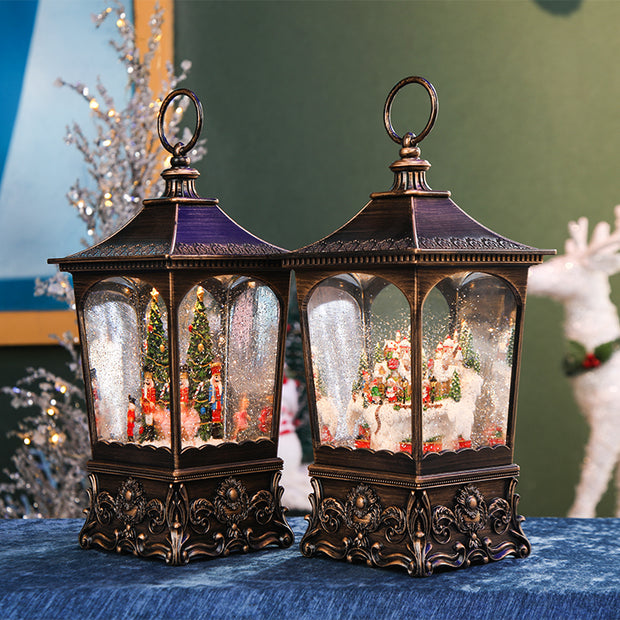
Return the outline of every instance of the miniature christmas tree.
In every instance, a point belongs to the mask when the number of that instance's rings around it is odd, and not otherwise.
[[[480,358],[478,353],[474,350],[473,343],[473,336],[471,330],[465,321],[463,321],[459,338],[459,344],[461,348],[463,357],[463,365],[467,368],[473,369],[477,372],[480,372]]]
[[[198,286],[194,308],[193,321],[189,328],[191,334],[187,354],[187,361],[189,384],[189,392],[201,419],[201,425],[199,429],[199,437],[206,441],[210,438],[211,410],[209,399],[209,391],[211,375],[211,365],[213,361],[213,347],[209,324],[204,303],[204,289]]]
[[[356,382],[354,384],[352,390],[355,392],[361,392],[363,407],[368,407],[369,403],[368,402],[367,395],[364,389],[370,379],[369,374],[368,358],[365,351],[363,351],[360,357]]]
[[[506,361],[509,366],[513,365],[514,350],[515,340],[515,328],[516,327],[512,326],[509,338],[507,349],[506,357]]]
[[[164,402],[169,402],[169,381],[168,366],[169,362],[168,345],[168,340],[165,332],[158,301],[158,293],[154,288],[151,293],[151,298],[148,321],[146,331],[145,350],[143,358],[143,370],[150,370],[155,385],[157,397],[157,401]]]
[[[451,380],[449,396],[451,398],[456,402],[460,401],[461,397],[461,388],[460,377],[457,371],[455,370],[452,376]]]

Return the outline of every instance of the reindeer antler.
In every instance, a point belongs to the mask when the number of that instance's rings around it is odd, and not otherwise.
[[[611,232],[609,224],[604,221],[600,222],[595,226],[591,236],[590,242],[588,244],[588,220],[585,216],[580,218],[576,221],[569,222],[568,228],[570,237],[565,244],[565,253],[568,255],[579,256],[585,259],[589,257],[593,258],[597,256],[615,254],[620,248],[620,204],[614,208],[615,214],[614,231]]]

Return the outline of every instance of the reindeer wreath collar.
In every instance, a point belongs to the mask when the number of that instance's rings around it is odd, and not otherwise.
[[[573,377],[595,369],[599,367],[610,359],[615,352],[620,349],[620,337],[613,340],[599,345],[591,352],[587,352],[586,348],[580,343],[572,340],[567,341],[568,350],[563,360],[563,369],[566,376]]]

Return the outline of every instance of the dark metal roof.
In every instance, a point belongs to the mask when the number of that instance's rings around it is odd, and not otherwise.
[[[494,254],[533,255],[536,263],[546,254],[555,253],[551,250],[540,250],[512,240],[492,231],[469,216],[451,199],[449,191],[434,191],[426,184],[425,173],[431,167],[428,162],[417,157],[406,156],[390,165],[395,174],[394,184],[390,191],[371,194],[371,201],[348,222],[325,238],[290,253],[291,264],[295,265],[295,259],[324,254],[338,255],[359,253],[382,255],[389,254],[412,255],[430,252],[457,252]]]

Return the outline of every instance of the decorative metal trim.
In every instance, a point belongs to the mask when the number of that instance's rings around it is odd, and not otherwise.
[[[96,258],[125,257],[157,256],[166,255],[169,253],[171,245],[169,241],[155,242],[135,242],[131,243],[115,242],[110,242],[93,246],[82,251],[68,258],[84,259]]]
[[[446,566],[453,567],[468,566],[473,563],[483,563],[500,560],[509,555],[521,558],[526,557],[531,551],[530,543],[523,533],[520,524],[524,519],[516,513],[519,496],[513,491],[517,480],[513,478],[510,483],[508,494],[509,501],[502,498],[494,498],[488,506],[478,488],[473,485],[465,485],[454,496],[454,511],[443,505],[433,506],[431,530],[433,540],[445,545],[454,540],[454,556],[443,554],[434,554],[431,559],[435,566]],[[491,537],[481,535],[486,530],[491,530],[491,534],[496,534],[505,538],[495,545]],[[464,545],[462,539],[457,532],[464,535]]]
[[[300,267],[325,266],[334,265],[339,267],[343,265],[395,264],[426,263],[440,263],[444,264],[457,263],[468,263],[469,265],[477,263],[517,263],[534,264],[542,262],[544,255],[530,252],[517,252],[508,254],[491,252],[485,253],[462,253],[433,251],[433,249],[423,249],[404,254],[364,255],[302,256],[294,256],[283,260],[284,266],[289,268]]]
[[[313,477],[311,481],[314,491],[310,496],[312,511],[308,519],[309,525],[300,545],[301,552],[308,557],[323,554],[335,559],[351,561],[359,560],[376,567],[395,566],[405,568],[410,576],[429,576],[436,568],[458,568],[502,559],[510,554],[521,558],[529,555],[530,545],[522,531],[520,524],[523,518],[517,515],[518,496],[514,492],[517,478],[510,478],[507,499],[499,497],[488,502],[474,484],[461,485],[456,489],[452,507],[431,504],[429,497],[430,490],[410,490],[405,509],[394,505],[383,508],[379,491],[366,483],[359,483],[348,491],[344,503],[334,497],[325,497],[321,481]]]
[[[437,236],[433,237],[426,237],[418,236],[419,247],[422,249],[471,250],[518,250],[533,251],[534,248],[500,237],[452,237],[446,238]]]
[[[239,255],[243,256],[250,255],[256,256],[257,255],[265,256],[281,254],[286,251],[282,249],[268,244],[232,243],[211,243],[207,244],[203,243],[177,243],[174,248],[173,255],[187,255],[200,256],[211,255],[220,256]]]
[[[281,257],[274,254],[272,258],[266,256],[255,259],[250,256],[237,258],[233,256],[229,257],[189,256],[166,256],[157,259],[136,257],[132,260],[113,261],[107,260],[84,262],[79,261],[58,263],[61,270],[74,272],[83,271],[91,272],[102,271],[127,271],[164,269],[169,270],[195,268],[218,269],[252,269],[259,268],[264,271],[270,267],[281,270]]]
[[[297,253],[302,255],[307,253],[316,254],[314,253],[332,252],[337,253],[341,252],[352,253],[358,252],[389,251],[405,251],[414,249],[414,242],[413,237],[410,236],[397,239],[392,238],[382,239],[352,239],[348,240],[327,238],[316,242],[309,246],[297,250]]]
[[[429,479],[418,479],[404,476],[400,479],[395,476],[384,477],[380,474],[367,475],[361,470],[346,472],[342,470],[333,473],[327,469],[322,469],[320,465],[312,464],[310,468],[310,472],[322,478],[355,482],[359,482],[411,489],[423,489],[449,486],[471,482],[500,479],[518,473],[518,466],[513,465],[499,466],[496,470],[490,469],[459,473],[452,475],[437,474],[429,476]],[[353,449],[343,448],[351,451]]]
[[[79,541],[82,548],[100,547],[108,551],[127,552],[142,557],[158,557],[173,565],[185,564],[196,558],[215,558],[236,551],[245,552],[262,549],[270,544],[288,548],[293,542],[293,533],[285,519],[281,505],[282,489],[279,485],[281,474],[278,470],[273,474],[270,491],[263,489],[250,496],[243,482],[230,476],[220,482],[211,498],[200,497],[190,501],[185,483],[170,483],[164,503],[155,497],[149,500],[141,482],[130,477],[123,481],[114,495],[100,488],[98,475],[90,473],[89,504],[86,521],[80,533]]]

